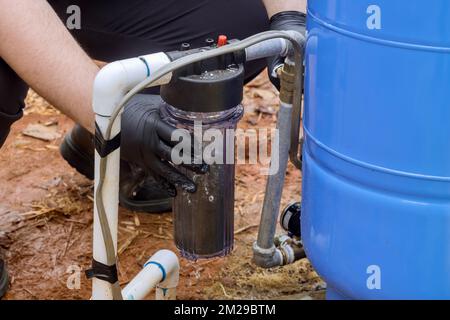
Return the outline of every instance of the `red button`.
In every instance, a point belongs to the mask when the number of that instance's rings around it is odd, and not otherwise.
[[[227,44],[228,40],[227,36],[225,35],[221,35],[218,37],[217,46],[220,47],[221,47]]]

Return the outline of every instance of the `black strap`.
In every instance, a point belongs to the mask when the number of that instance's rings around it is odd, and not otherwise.
[[[93,259],[92,261],[92,265],[91,269],[87,270],[85,273],[88,279],[96,278],[101,280],[106,281],[112,284],[116,283],[118,280],[117,269],[116,264],[109,266],[99,262]]]
[[[100,156],[103,158],[107,157],[110,154],[116,150],[120,147],[121,139],[121,133],[118,133],[113,139],[109,140],[105,140],[99,127],[97,123],[95,123],[96,128],[95,133],[95,147]]]

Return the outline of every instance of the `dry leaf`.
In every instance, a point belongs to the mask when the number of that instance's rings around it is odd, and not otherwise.
[[[277,112],[274,107],[268,106],[259,106],[257,109],[257,111],[264,114],[268,114],[273,115],[277,113]]]
[[[135,226],[139,227],[140,225],[140,221],[137,215],[135,213],[134,218],[134,220]]]
[[[44,125],[40,124],[29,124],[22,132],[23,135],[46,141],[51,141],[57,139],[61,137],[61,134],[57,132],[57,127],[55,126],[48,127]]]
[[[277,97],[275,93],[271,91],[262,89],[253,89],[252,91],[254,99],[255,98],[261,98],[265,100],[269,100],[276,99]]]

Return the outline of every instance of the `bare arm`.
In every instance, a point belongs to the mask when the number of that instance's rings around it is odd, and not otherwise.
[[[81,48],[67,30],[46,0],[0,0],[0,57],[5,60],[24,81],[56,107],[70,117],[92,132],[94,127],[94,117],[92,109],[92,92],[94,79],[99,69]]]
[[[263,0],[263,2],[267,10],[269,17],[269,18],[278,13],[284,11],[289,11],[294,10],[304,12],[306,12],[306,8],[307,0]]]

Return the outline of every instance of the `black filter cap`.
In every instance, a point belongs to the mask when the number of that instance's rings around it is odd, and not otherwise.
[[[173,74],[172,80],[169,84],[162,86],[160,91],[162,99],[171,106],[184,111],[195,112],[219,112],[228,110],[240,104],[243,98],[244,74],[244,68],[241,57],[235,54],[229,54],[217,57],[192,64],[179,70]]]

